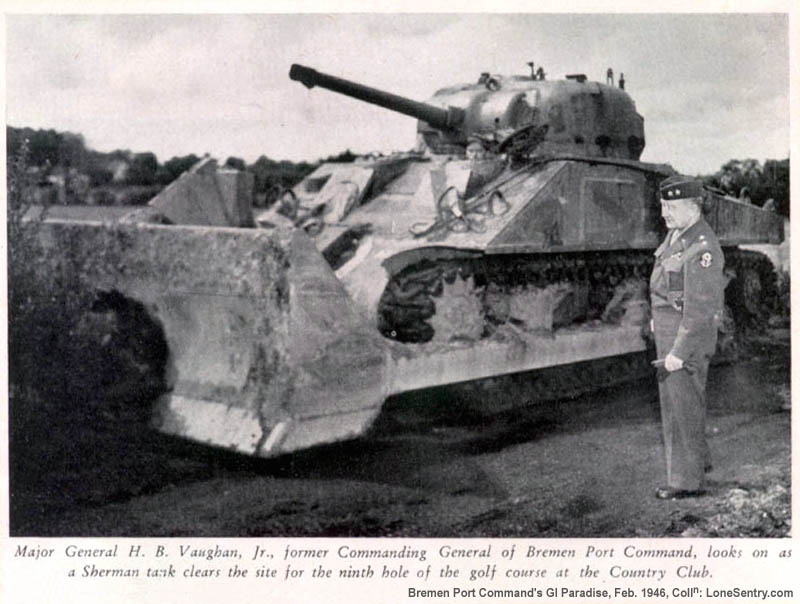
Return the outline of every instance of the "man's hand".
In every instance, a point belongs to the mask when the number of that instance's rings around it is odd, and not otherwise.
[[[664,367],[667,371],[671,372],[679,370],[683,368],[683,360],[677,357],[670,352],[665,358],[664,363]]]

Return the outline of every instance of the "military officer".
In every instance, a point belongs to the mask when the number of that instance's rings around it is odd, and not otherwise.
[[[652,322],[658,360],[663,359],[664,371],[659,382],[659,390],[667,471],[667,485],[656,490],[656,498],[671,499],[698,496],[704,493],[704,472],[711,465],[705,435],[706,404],[705,387],[709,360],[715,350],[718,324],[722,313],[725,280],[723,276],[724,259],[717,237],[702,216],[703,188],[700,182],[684,176],[671,176],[660,184],[662,215],[670,232],[655,253],[655,261],[650,283]]]

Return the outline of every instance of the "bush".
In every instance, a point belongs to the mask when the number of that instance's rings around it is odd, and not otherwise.
[[[79,409],[104,390],[110,381],[121,380],[123,372],[115,361],[120,347],[103,348],[101,340],[105,334],[96,323],[104,318],[94,312],[96,291],[86,284],[82,275],[86,267],[87,258],[73,257],[81,247],[77,238],[83,233],[69,228],[51,231],[51,225],[44,231],[41,219],[23,219],[30,208],[23,193],[28,183],[26,147],[21,147],[20,151],[9,165],[8,202],[9,377],[13,390],[24,393],[36,391],[38,395],[25,398],[46,400],[48,409]],[[109,228],[102,239],[106,242],[93,251],[89,262],[104,265],[111,262],[115,245],[123,245]],[[16,408],[12,410],[12,433],[25,423],[24,418],[30,413],[47,413],[40,408],[36,410]],[[139,193],[150,197],[153,193],[153,187],[142,187]],[[58,240],[58,245],[48,245],[53,240]],[[131,311],[124,316],[136,316]]]
[[[12,445],[19,438],[25,438],[32,420],[41,421],[41,417],[54,417],[60,409],[69,405],[68,366],[71,327],[64,309],[69,307],[74,290],[52,277],[38,241],[41,218],[24,220],[31,207],[24,193],[30,182],[27,169],[29,161],[28,145],[25,139],[8,163],[7,199],[8,249],[8,324],[9,382],[12,397],[25,402],[9,405],[9,426]],[[31,400],[44,402],[32,405]]]

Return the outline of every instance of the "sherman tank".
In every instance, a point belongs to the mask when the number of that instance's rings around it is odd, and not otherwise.
[[[146,372],[164,372],[164,388],[154,407],[152,424],[163,432],[252,455],[271,457],[364,434],[376,419],[386,398],[396,393],[535,370],[551,376],[546,389],[569,392],[627,380],[648,369],[648,281],[655,249],[664,237],[657,183],[675,172],[669,165],[640,162],[645,145],[644,120],[623,88],[591,81],[581,73],[550,81],[542,75],[502,76],[483,72],[472,82],[439,89],[424,104],[293,64],[289,76],[309,88],[323,88],[353,99],[318,98],[320,103],[364,101],[417,119],[417,147],[407,152],[359,157],[348,163],[323,163],[268,209],[251,215],[247,199],[253,187],[245,174],[220,174],[207,164],[180,178],[150,205],[151,214],[109,224],[50,217],[39,224],[42,255],[61,258],[51,273],[80,284],[91,312],[125,317],[132,329],[162,335],[139,348],[159,350],[158,361],[139,359]],[[738,247],[747,243],[779,243],[783,236],[780,216],[708,189],[703,213],[723,244],[729,285],[725,293],[729,315],[722,341],[729,341],[733,330],[759,321],[774,292],[774,271],[765,256]],[[230,192],[236,200],[212,222],[192,204],[209,191]],[[98,246],[105,251],[102,263],[95,258]]]

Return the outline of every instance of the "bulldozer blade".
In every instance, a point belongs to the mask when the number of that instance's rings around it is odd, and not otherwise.
[[[251,455],[271,457],[312,446],[351,438],[365,432],[378,414],[389,389],[388,350],[370,321],[363,317],[308,236],[300,229],[270,230],[127,224],[82,223],[52,220],[33,225],[48,269],[43,291],[56,285],[73,288],[87,301],[97,292],[114,291],[141,304],[161,327],[169,350],[166,372],[167,391],[155,401],[152,426],[165,433]]]

